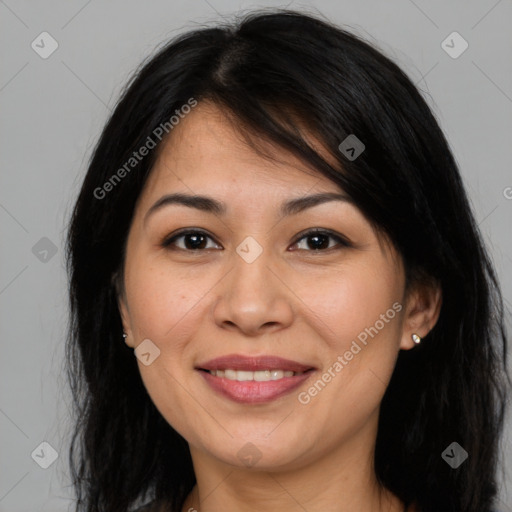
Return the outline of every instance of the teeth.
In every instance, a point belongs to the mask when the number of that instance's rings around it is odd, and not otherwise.
[[[267,370],[263,371],[258,371],[254,372],[254,375],[253,380],[258,381],[267,381],[271,380],[271,374],[270,370]]]
[[[230,380],[236,380],[237,376],[237,372],[235,370],[227,369],[224,373],[224,377]]]
[[[236,374],[236,380],[241,381],[248,381],[253,380],[254,376],[253,372],[247,371],[237,371]]]
[[[281,379],[285,377],[291,377],[296,375],[300,375],[304,372],[297,372],[280,370],[276,369],[272,370],[252,371],[247,371],[228,369],[223,370],[209,370],[210,374],[217,377],[223,377],[230,380],[245,381],[257,381],[261,382]]]

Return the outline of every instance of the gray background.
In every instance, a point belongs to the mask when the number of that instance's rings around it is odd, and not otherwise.
[[[229,0],[191,0],[187,3],[158,1],[45,1],[0,0],[1,72],[0,76],[1,130],[0,220],[1,234],[0,301],[0,331],[2,351],[0,361],[0,512],[68,511],[71,493],[66,450],[69,444],[68,395],[63,368],[63,350],[66,325],[66,279],[63,263],[63,243],[68,217],[81,182],[92,147],[130,72],[164,40],[184,30],[255,7],[274,6],[321,11],[326,17],[370,39],[401,66],[423,90],[451,144],[473,203],[475,214],[497,268],[509,309],[512,301],[512,244],[510,227],[512,215],[511,135],[512,131],[511,0],[451,1],[399,0],[387,1],[327,0],[305,3],[250,2]],[[501,484],[499,509],[512,512],[512,419],[509,415],[503,446],[503,459],[508,462]],[[48,469],[42,469],[30,456],[43,440],[51,444],[60,455]],[[60,46],[49,58],[43,60],[30,45],[44,30],[50,33]],[[465,53],[454,59],[443,50],[440,43],[455,30],[470,44]],[[31,249],[45,236],[54,244],[57,252],[45,254]]]

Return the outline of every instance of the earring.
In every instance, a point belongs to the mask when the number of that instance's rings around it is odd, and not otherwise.
[[[123,332],[123,334],[122,335],[124,340],[126,340],[127,336],[127,334]]]
[[[418,344],[421,342],[421,337],[414,333],[413,335],[412,333],[412,338],[415,343]]]

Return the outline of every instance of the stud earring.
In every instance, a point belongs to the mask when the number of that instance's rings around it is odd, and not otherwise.
[[[126,340],[127,336],[127,334],[123,332],[123,336],[122,334],[124,340]]]
[[[413,335],[412,333],[412,338],[414,342],[414,343],[419,344],[421,341],[421,337],[414,333]]]

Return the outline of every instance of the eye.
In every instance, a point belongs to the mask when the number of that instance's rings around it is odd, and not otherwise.
[[[316,228],[301,234],[293,245],[298,247],[301,250],[306,250],[310,252],[320,252],[342,247],[349,247],[352,245],[342,236],[326,230]],[[172,250],[175,248],[186,251],[200,251],[206,249],[218,248],[219,246],[208,247],[208,239],[213,241],[213,239],[206,231],[189,229],[188,230],[179,232],[163,240],[161,246]],[[308,238],[310,243],[306,242],[304,248],[299,246],[302,240],[307,240]],[[338,242],[331,246],[329,239]],[[183,244],[177,244],[178,240],[182,240]]]
[[[302,234],[300,238],[296,241],[294,245],[298,245],[303,240],[309,239],[310,243],[306,242],[302,247],[297,247],[301,250],[310,250],[310,252],[318,252],[330,250],[337,247],[337,245],[343,247],[350,247],[351,244],[342,236],[329,231],[328,231],[317,228],[316,229],[312,229]],[[329,239],[334,240],[338,243],[330,246]]]
[[[206,249],[211,249],[212,247],[205,246],[205,242],[207,239],[214,240],[206,232],[198,230],[187,230],[174,235],[171,237],[164,240],[161,245],[162,247],[172,249],[176,246],[178,249],[192,251],[196,251]],[[180,247],[176,242],[176,241],[183,238],[184,245]]]

